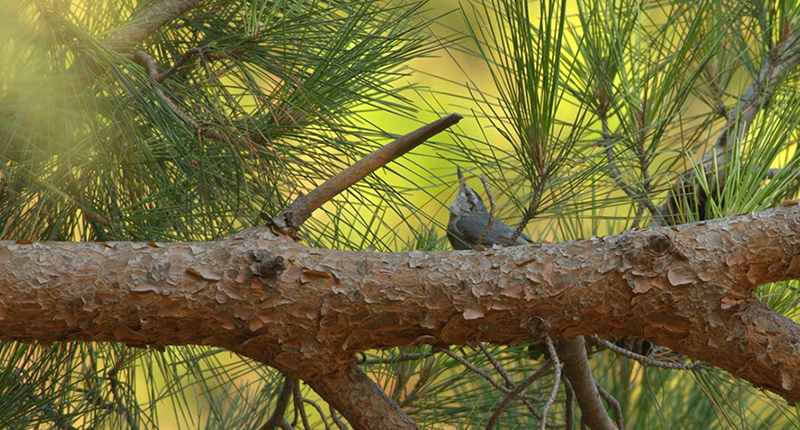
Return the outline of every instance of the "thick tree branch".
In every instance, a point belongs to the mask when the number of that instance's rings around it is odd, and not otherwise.
[[[351,378],[356,351],[411,345],[466,345],[484,341],[502,344],[537,339],[544,319],[548,333],[569,338],[584,334],[641,338],[713,364],[791,401],[800,401],[800,353],[800,326],[760,304],[752,295],[756,285],[800,277],[800,205],[672,228],[647,228],[602,238],[478,251],[374,253],[323,250],[305,247],[263,229],[252,229],[228,240],[204,243],[116,243],[0,242],[0,339],[30,341],[116,341],[138,346],[196,344],[220,346],[268,364],[323,391],[333,391],[326,378]],[[251,265],[266,251],[283,259],[285,270],[270,276],[253,275]]]

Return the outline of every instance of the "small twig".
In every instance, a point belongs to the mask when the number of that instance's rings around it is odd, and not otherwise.
[[[509,387],[513,387],[514,385],[513,380],[510,376],[500,364],[494,357],[492,353],[486,347],[484,343],[479,343],[479,347],[483,353],[495,369],[503,378],[506,382]]]
[[[562,377],[562,383],[564,383],[565,393],[565,428],[568,430],[572,430],[574,427],[574,398],[575,394],[570,382],[568,378]]]
[[[544,366],[518,384],[511,384],[514,385],[512,390],[508,392],[505,398],[494,412],[487,425],[486,430],[490,430],[493,429],[500,415],[514,398],[521,394],[525,389],[542,376],[543,376],[546,371]]]
[[[390,390],[388,382],[384,389],[389,397],[397,403],[407,383],[410,378],[410,370],[406,364],[408,362],[404,362],[395,367],[395,377],[393,378],[393,386]]]
[[[204,53],[210,46],[205,46],[203,47],[197,47],[188,49],[174,65],[162,73],[157,75],[154,79],[157,82],[162,83],[168,78],[183,67],[191,58],[197,54]]]
[[[337,426],[340,430],[349,430],[349,428],[338,416],[338,415],[335,410],[332,406],[329,406],[330,415],[332,419]]]
[[[374,171],[401,156],[433,136],[455,124],[463,117],[459,114],[453,113],[437,120],[399,138],[387,145],[376,150],[334,176],[307,194],[300,196],[278,215],[268,221],[269,225],[279,232],[295,238],[300,225],[309,218],[312,212],[341,192],[362,179]]]
[[[613,152],[610,147],[606,145],[604,139],[604,146],[606,146],[606,150],[610,173],[617,186],[621,188],[624,192],[636,202],[644,205],[650,212],[652,217],[657,220],[660,220],[662,216],[661,211],[647,196],[644,192],[638,193],[625,182],[613,158]]]
[[[620,430],[624,430],[624,421],[621,407],[618,401],[609,393],[596,381],[595,382],[596,388],[601,396],[605,400],[607,404],[611,406],[614,411],[614,413],[616,420],[616,424]]]
[[[159,0],[149,4],[133,14],[126,24],[119,26],[120,30],[108,36],[102,40],[110,48],[118,52],[127,52],[153,34],[163,25],[177,18],[187,11],[200,5],[200,0]]]
[[[417,399],[418,395],[430,381],[432,376],[436,371],[436,361],[427,359],[420,365],[417,375],[416,382],[410,391],[406,392],[402,401],[397,404],[402,408],[406,408],[410,406],[413,401]]]
[[[440,349],[438,350],[447,355],[466,367],[471,371],[486,379],[492,386],[506,394],[512,392],[513,388],[506,387],[496,381],[486,372],[476,367],[471,363],[462,357],[446,349]],[[545,400],[536,396],[528,395],[519,393],[518,397],[526,400],[539,401]],[[551,361],[546,361],[536,373],[548,371],[553,362]]]
[[[316,409],[321,419],[326,430],[330,430],[330,427],[325,417],[325,415],[321,407],[315,402],[310,399],[303,397],[301,399],[303,403],[305,403],[309,404]]]
[[[727,108],[724,102],[725,90],[719,85],[718,72],[711,61],[704,66],[703,72],[710,83],[710,92],[713,112],[715,113],[727,121],[730,121],[730,116]]]
[[[308,418],[308,416],[303,405],[303,399],[300,387],[299,381],[296,381],[293,387],[294,401],[295,409],[298,413],[302,420],[303,425],[305,430],[310,430],[311,428]]]
[[[286,409],[289,405],[294,388],[298,383],[297,379],[289,376],[284,375],[284,383],[271,416],[268,419],[258,430],[271,430],[276,427],[287,428],[289,425],[285,417]]]
[[[617,185],[630,197],[638,203],[645,206],[651,212],[651,216],[655,219],[661,219],[661,213],[658,208],[654,205],[647,195],[649,187],[649,173],[644,162],[644,154],[640,143],[638,156],[645,181],[644,185],[644,189],[641,193],[637,192],[630,187],[622,177],[622,174],[617,166],[613,152],[610,143],[611,130],[608,124],[608,112],[610,104],[609,95],[605,85],[603,85],[599,82],[595,82],[595,96],[597,103],[595,113],[601,122],[602,128],[602,136],[601,145],[605,148],[607,161],[608,161],[610,175]],[[643,110],[638,110],[640,121],[640,130],[643,126],[644,114]],[[640,136],[639,141],[643,141],[644,137]]]
[[[380,364],[394,364],[403,362],[408,361],[418,360],[424,358],[435,355],[437,351],[432,350],[422,353],[408,353],[395,357],[386,358],[370,359],[365,359],[358,362],[359,365],[363,364],[367,365]]]
[[[480,244],[484,242],[493,224],[496,205],[495,199],[492,193],[485,174],[482,174],[479,176],[483,184],[486,193],[490,203],[489,218],[485,229],[476,244]],[[512,245],[515,241],[510,241],[507,245]],[[459,172],[460,175],[460,169]]]
[[[630,358],[647,366],[669,369],[688,370],[699,370],[705,366],[701,363],[694,363],[690,364],[670,362],[663,361],[639,354],[618,346],[606,340],[602,339],[595,335],[588,336],[588,337],[592,343],[602,347],[620,355]]]
[[[538,207],[540,203],[542,194],[543,194],[546,183],[546,181],[543,174],[534,186],[534,193],[530,203],[520,222],[509,240],[509,244],[514,244],[521,235],[530,220],[535,216],[539,214]]]
[[[493,354],[487,349],[483,343],[479,343],[479,347],[498,373],[501,375],[506,382],[508,388],[512,390],[507,393],[507,399],[509,400],[515,396],[521,399],[522,401],[534,416],[538,418],[540,417],[531,403],[531,400],[538,402],[544,401],[544,399],[537,396],[529,395],[521,395],[521,390],[512,396],[511,393],[516,390],[517,386],[511,377],[495,358]],[[547,360],[531,377],[531,381],[525,385],[529,385],[550,369],[548,364],[553,362]],[[494,413],[499,417],[499,412]]]
[[[213,139],[223,141],[223,137],[210,130],[201,122],[194,119],[179,106],[157,85],[151,83],[150,86],[152,90],[174,114],[202,135]],[[136,50],[129,58],[144,68],[151,79],[157,83],[161,76],[158,72],[157,66],[155,62],[148,54],[140,50]]]
[[[114,401],[117,406],[113,409],[120,413],[125,419],[130,429],[134,430],[138,430],[139,426],[133,415],[125,404],[119,393],[119,388],[120,382],[117,376],[119,372],[126,364],[128,357],[128,348],[126,347],[120,355],[118,359],[106,374],[106,377],[109,381],[110,388]]]
[[[557,395],[561,376],[561,366],[552,340],[549,334],[545,334],[544,339],[551,359],[554,365],[554,380],[550,395],[542,408],[541,417],[539,428],[541,430],[545,430],[547,423],[547,414],[550,408],[553,404]]]
[[[645,148],[645,142],[647,135],[645,124],[645,118],[647,106],[647,101],[642,101],[642,107],[637,110],[637,126],[639,130],[639,135],[635,147],[635,152],[639,165],[642,177],[642,196],[648,197],[653,189],[649,167],[650,163],[649,161],[648,152]],[[644,207],[646,207],[645,203],[639,202],[639,211],[643,212]],[[647,198],[651,203],[655,207],[651,200]]]
[[[497,382],[487,373],[482,370],[477,368],[471,363],[460,356],[452,352],[447,349],[440,349],[440,351],[457,361],[466,367],[473,372],[479,375],[488,381],[492,385],[496,388],[500,390],[505,390],[508,389]]]
[[[659,221],[662,217],[661,212],[648,197],[645,191],[639,192],[635,190],[623,179],[622,174],[616,163],[610,140],[611,132],[608,123],[608,118],[605,111],[598,111],[597,113],[600,118],[603,130],[601,143],[605,149],[607,162],[609,167],[609,174],[620,189],[621,189],[636,202],[645,206],[650,211],[652,218]]]

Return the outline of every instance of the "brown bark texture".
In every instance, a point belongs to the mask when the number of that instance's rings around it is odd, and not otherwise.
[[[77,341],[115,341],[137,346],[199,344],[223,347],[268,364],[327,393],[341,393],[345,380],[362,378],[354,373],[355,351],[413,345],[468,345],[480,342],[506,344],[535,339],[544,333],[567,338],[596,332],[602,336],[637,337],[708,362],[794,402],[800,399],[799,325],[763,306],[753,295],[754,287],[772,281],[800,278],[800,205],[676,227],[651,227],[600,238],[476,251],[385,253],[325,250],[306,247],[260,228],[246,230],[227,240],[201,243],[140,243],[0,242],[0,339],[34,342]]]

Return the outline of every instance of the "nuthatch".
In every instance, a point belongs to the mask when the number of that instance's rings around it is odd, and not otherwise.
[[[460,185],[457,195],[449,207],[451,213],[447,228],[447,236],[453,248],[457,250],[467,250],[474,249],[486,229],[489,222],[489,214],[482,200],[475,191],[464,182],[463,175],[459,166],[457,171]],[[531,239],[522,233],[513,244],[509,242],[515,230],[506,224],[494,217],[490,230],[479,244],[485,246],[491,246],[496,244],[502,246],[516,246],[532,243]]]

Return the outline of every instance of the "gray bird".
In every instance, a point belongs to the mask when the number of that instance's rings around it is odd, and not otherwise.
[[[460,186],[458,192],[449,209],[451,213],[447,228],[447,236],[453,248],[457,250],[473,250],[486,229],[489,219],[489,214],[482,200],[475,191],[464,182],[460,166],[457,170]],[[514,230],[506,224],[494,217],[490,230],[484,239],[480,244],[489,247],[493,245],[508,246]],[[511,246],[525,245],[533,242],[528,236],[521,234]]]

